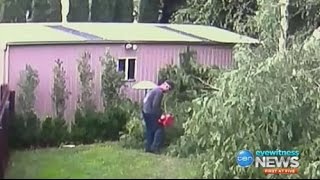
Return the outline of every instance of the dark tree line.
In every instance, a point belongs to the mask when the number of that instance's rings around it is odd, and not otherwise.
[[[69,12],[67,18],[68,22],[85,22],[89,21],[96,22],[134,22],[134,11],[138,11],[137,21],[143,23],[183,23],[202,24],[215,26],[248,35],[258,37],[260,32],[257,28],[250,25],[252,19],[260,7],[262,3],[256,0],[244,0],[240,1],[232,0],[214,0],[210,1],[206,0],[90,0],[69,0]],[[62,18],[61,15],[61,0],[0,0],[0,22],[4,23],[13,22],[26,22],[27,19],[32,22],[60,22]],[[293,34],[298,31],[304,31],[307,29],[313,29],[319,25],[320,19],[320,0],[291,0],[288,8],[289,12],[289,26],[288,33]],[[271,0],[268,2],[277,4],[278,0]],[[26,18],[26,12],[30,13]],[[139,8],[135,7],[138,3]]]
[[[96,22],[134,22],[134,0],[92,0],[90,5],[89,0],[69,0],[69,12],[67,18],[68,22],[85,22],[89,21]],[[62,9],[61,0],[0,0],[0,22],[5,23],[24,22],[28,21],[35,22],[59,22],[62,20],[61,9]],[[139,5],[139,22],[146,23],[168,23],[170,18],[174,12],[178,10],[178,8],[186,2],[186,0],[140,0]],[[163,11],[160,16],[159,11]],[[89,15],[91,11],[91,16]]]
[[[210,1],[206,0],[187,0],[185,4],[175,13],[171,16],[171,20],[175,23],[186,23],[210,25],[245,34],[256,37],[259,36],[261,29],[252,25],[254,20],[252,20],[258,10],[265,8],[264,6],[273,4],[272,5],[271,11],[280,11],[279,0],[214,0]],[[314,30],[315,28],[319,26],[320,18],[320,0],[291,0],[288,7],[289,25],[288,34],[292,35],[299,31],[303,31],[305,32]]]

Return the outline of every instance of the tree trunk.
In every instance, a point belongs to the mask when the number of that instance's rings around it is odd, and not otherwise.
[[[281,23],[280,21],[281,29],[281,33],[279,39],[279,52],[285,52],[287,48],[287,42],[288,24],[288,12],[289,0],[279,0],[280,7]]]
[[[88,22],[89,18],[89,1],[87,0],[69,0],[69,9],[68,18],[67,18],[69,22]]]
[[[142,0],[140,1],[139,10],[139,22],[142,23],[157,23],[158,21],[159,16],[160,0]]]

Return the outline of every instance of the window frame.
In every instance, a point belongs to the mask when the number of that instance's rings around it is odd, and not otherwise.
[[[137,63],[137,57],[133,56],[127,56],[123,57],[118,57],[117,60],[117,70],[119,73],[119,60],[125,60],[125,76],[124,81],[132,82],[136,81]],[[134,79],[128,79],[129,71],[129,59],[133,59],[135,60],[134,63],[135,61],[134,70]]]

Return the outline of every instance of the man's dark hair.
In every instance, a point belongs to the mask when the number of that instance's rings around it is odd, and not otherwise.
[[[173,81],[169,80],[164,81],[170,86],[170,90],[174,89],[174,85]]]
[[[158,84],[156,85],[160,85],[162,84],[167,80],[164,79],[158,79]]]

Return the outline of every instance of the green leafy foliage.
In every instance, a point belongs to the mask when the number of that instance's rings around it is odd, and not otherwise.
[[[123,81],[124,77],[124,73],[122,72],[118,72],[117,69],[117,65],[116,60],[110,53],[109,48],[106,52],[105,56],[104,56],[100,58],[101,64],[103,68],[101,78],[101,82],[103,99],[103,103],[105,108],[107,108],[107,106],[112,106],[116,104],[121,100],[120,93],[120,88],[126,83]]]
[[[186,23],[206,25],[210,25],[252,36],[257,37],[264,40],[266,35],[271,36],[279,33],[279,5],[278,0],[244,0],[240,1],[226,0],[213,0],[209,1],[205,0],[187,0],[186,5],[178,10],[173,16],[171,22],[180,24],[182,23]],[[319,8],[320,2],[316,0],[310,0],[306,1],[291,1],[288,8],[289,18],[289,29],[288,34],[292,35],[303,32],[307,35],[311,35],[309,29],[314,30],[319,24]],[[275,39],[270,36],[270,40]],[[277,22],[273,20],[277,18]]]
[[[146,0],[140,0],[139,11],[139,22],[142,23],[157,23],[158,21],[159,16],[160,0],[152,0],[154,1]]]
[[[22,0],[24,1],[16,0],[0,0],[0,23],[11,23],[22,22],[26,22],[26,17],[25,19],[26,11],[31,8],[31,6],[32,0]]]
[[[91,20],[94,22],[133,22],[133,9],[134,7],[133,0],[107,0],[109,1],[103,0],[92,0],[91,13]]]
[[[58,59],[54,68],[54,80],[52,97],[55,107],[57,118],[48,117],[40,124],[40,120],[33,112],[34,97],[34,92],[39,82],[37,74],[29,65],[26,70],[21,74],[22,78],[19,84],[22,90],[18,99],[22,102],[19,105],[23,106],[23,113],[17,114],[17,118],[10,122],[10,138],[12,141],[12,147],[17,147],[19,148],[57,146],[64,143],[82,143],[86,144],[98,141],[119,140],[120,132],[123,132],[131,114],[135,114],[139,110],[139,105],[122,96],[119,92],[120,88],[124,83],[122,73],[117,72],[115,59],[109,53],[101,59],[104,70],[102,77],[102,85],[106,104],[108,105],[104,112],[96,112],[93,102],[92,95],[94,73],[91,69],[90,62],[90,54],[87,52],[82,55],[78,65],[78,68],[80,76],[81,92],[78,103],[79,107],[75,115],[75,121],[72,125],[70,133],[68,127],[63,117],[66,104],[70,94],[66,87],[66,72],[63,66],[63,62]]]
[[[144,136],[144,127],[141,118],[134,116],[135,117],[131,117],[131,118],[128,122],[125,127],[125,129],[122,133],[122,134],[120,138],[120,142],[122,146],[128,148],[132,148],[136,149],[143,148],[145,139]]]
[[[92,0],[91,13],[91,18],[92,22],[112,22],[112,21],[114,17],[116,1],[112,0],[107,1],[103,0]]]
[[[129,105],[124,101],[119,101],[122,99],[119,93],[119,89],[123,84],[122,79],[124,75],[117,72],[115,59],[110,55],[109,50],[105,56],[101,58],[101,62],[104,67],[102,77],[102,90],[104,97],[104,106],[108,103],[108,107],[105,108],[105,112],[96,112],[95,107],[93,103],[92,96],[94,72],[92,71],[89,63],[90,55],[88,52],[84,53],[80,61],[79,62],[78,69],[80,73],[81,89],[81,96],[79,100],[79,107],[75,115],[75,121],[72,128],[71,138],[77,143],[84,143],[86,144],[98,141],[115,140],[119,138],[119,133],[124,127],[128,119],[127,115],[130,110],[130,106],[125,107],[121,105]]]
[[[118,107],[109,107],[107,112],[104,115],[107,120],[110,120],[107,122],[109,122],[107,126],[105,127],[109,127],[107,131],[104,131],[103,136],[104,137],[108,137],[112,140],[118,140],[119,138],[120,132],[124,130],[126,124],[130,117],[130,114],[128,113],[124,110]]]
[[[41,124],[41,122],[37,115],[32,112],[21,114],[16,114],[15,118],[11,121],[10,125],[9,138],[9,146],[12,148],[33,148],[40,147],[57,146],[61,144],[69,141],[69,133],[67,127],[64,120],[57,119],[53,119],[49,117],[45,119]]]
[[[61,0],[48,0],[49,8],[47,12],[46,12],[48,17],[46,21],[49,22],[61,22],[62,20],[62,15],[61,10],[62,12],[62,7]]]
[[[180,53],[179,60],[180,60],[178,65],[169,65],[159,71],[159,81],[162,81],[168,79],[172,80],[175,84],[175,87],[171,93],[166,96],[166,99],[172,99],[169,101],[164,101],[170,103],[176,103],[175,100],[180,101],[189,101],[198,96],[196,95],[204,90],[202,89],[217,90],[207,82],[214,82],[218,76],[220,72],[219,67],[211,66],[204,66],[198,63],[196,59],[196,53],[188,48],[184,52]]]
[[[35,92],[37,87],[39,83],[39,76],[37,70],[32,69],[31,65],[26,65],[26,66],[25,70],[21,71],[20,74],[20,79],[18,83],[18,87],[19,87],[17,94],[17,103],[16,101],[17,107],[17,111],[18,113],[22,114],[34,111],[34,107],[36,99]]]
[[[139,149],[143,147],[144,139],[144,129],[143,122],[142,120],[140,107],[141,107],[138,103],[125,99],[124,101],[123,99],[120,108],[125,111],[129,113],[129,120],[126,124],[124,128],[120,133],[120,143],[123,147],[130,148]]]
[[[86,113],[82,113],[78,110],[75,115],[75,121],[72,126],[71,135],[71,140],[79,145],[80,143],[87,144],[97,142],[97,141],[118,140],[120,136],[120,132],[124,130],[126,124],[130,118],[130,114],[126,111],[118,107],[109,107],[104,113],[100,112],[87,111]]]
[[[300,32],[300,33],[304,31],[310,34],[310,29],[313,30],[318,27],[320,18],[319,16],[320,6],[320,1],[314,0],[308,0],[306,1],[288,1],[290,2],[289,11],[290,18],[289,23],[289,34],[295,34],[296,32]]]
[[[95,109],[95,105],[93,100],[94,82],[94,72],[91,67],[90,62],[91,58],[91,54],[88,52],[84,52],[81,57],[78,61],[78,68],[80,79],[80,83],[81,87],[80,88],[81,93],[79,97],[78,98],[78,108],[83,111],[92,111]]]
[[[13,148],[27,148],[33,146],[37,146],[39,141],[40,133],[40,121],[35,114],[31,111],[32,112],[27,112],[23,114],[16,114],[14,118],[10,120],[9,127],[9,146]]]
[[[61,22],[62,18],[61,11],[61,0],[33,0],[32,3],[32,8],[31,21],[34,22]]]
[[[59,59],[58,59],[54,62],[56,62],[56,65],[53,70],[54,76],[53,92],[52,96],[52,100],[54,104],[54,109],[56,113],[56,115],[59,119],[63,119],[65,110],[66,108],[66,101],[68,100],[71,93],[71,92],[68,91],[66,87],[66,72],[62,65],[63,65],[63,62]]]
[[[116,1],[115,12],[115,19],[114,17],[113,22],[133,22],[134,18],[133,14],[134,8],[134,4],[133,0],[118,0]]]
[[[160,81],[168,79],[172,80],[175,84],[175,87],[172,92],[165,96],[164,101],[165,107],[165,111],[173,113],[175,117],[175,122],[174,127],[166,130],[166,144],[170,144],[175,142],[184,132],[182,124],[187,120],[190,115],[191,111],[191,101],[195,98],[201,93],[205,90],[211,90],[216,91],[216,88],[208,82],[214,83],[216,79],[220,73],[220,70],[216,67],[204,66],[196,62],[196,56],[195,52],[187,48],[188,49],[180,54],[180,64],[175,66],[169,65],[159,71],[159,77]]]
[[[68,22],[87,22],[89,19],[89,11],[90,7],[89,5],[89,1],[85,0],[86,1],[80,0],[69,0],[69,11],[67,17]]]
[[[58,146],[63,143],[68,142],[69,138],[68,140],[69,136],[68,127],[64,119],[62,119],[47,117],[42,123],[42,125],[40,137],[40,143],[41,147],[47,147]]]
[[[127,111],[119,107],[109,107],[107,112],[101,112],[87,111],[85,114],[78,110],[75,115],[75,121],[72,126],[70,133],[68,130],[68,126],[65,120],[61,119],[48,117],[41,123],[40,119],[33,113],[17,114],[15,119],[12,120],[10,124],[10,147],[15,148],[45,147],[52,147],[67,143],[84,144],[112,140],[110,141],[119,140],[120,132],[124,132],[126,123],[129,121],[130,115]]]
[[[172,16],[176,11],[180,9],[185,5],[186,5],[187,1],[188,0],[162,0],[161,2],[162,6],[161,11],[161,16],[159,22],[160,23],[169,23]]]
[[[34,22],[46,22],[47,16],[46,11],[50,8],[48,2],[45,0],[32,0],[32,10],[31,21]]]
[[[25,122],[25,129],[27,129],[27,131],[23,131],[25,132],[22,134],[24,142],[24,147],[28,147],[30,144],[31,146],[35,144],[35,145],[39,142],[40,128],[41,126],[40,121],[36,115],[36,114],[35,114],[31,112],[24,114],[23,117],[19,117],[22,119],[19,119]]]
[[[179,24],[183,23],[187,23],[209,25],[216,26],[222,28],[230,30],[238,30],[237,32],[241,31],[246,33],[248,29],[236,29],[239,27],[244,27],[243,24],[246,24],[251,16],[253,15],[257,9],[257,4],[256,0],[245,0],[241,1],[223,0],[213,0],[209,1],[205,0],[187,0],[187,3],[185,7],[180,9],[177,13],[173,16],[172,21]]]
[[[215,87],[207,82],[214,82],[220,73],[220,70],[216,67],[205,66],[198,64],[195,58],[196,53],[188,48],[188,49],[180,54],[180,65],[168,65],[159,71],[159,81],[161,82],[168,79],[172,80],[175,84],[173,91],[165,95],[164,100],[165,112],[174,114],[175,118],[175,122],[173,127],[167,128],[165,130],[165,146],[171,145],[170,151],[174,151],[177,142],[184,133],[183,125],[192,113],[192,99],[196,98],[199,93],[203,91],[203,89],[207,89],[216,91]],[[143,133],[142,118],[140,114],[134,113],[131,117],[121,138],[122,143],[125,147],[136,148],[142,147],[144,134]],[[135,112],[139,111],[131,111]]]
[[[24,120],[21,120],[22,117],[17,115],[13,118],[12,118],[9,124],[9,139],[9,147],[14,148],[21,148],[24,146],[23,141],[23,135],[25,132],[26,126]]]
[[[242,149],[258,150],[273,149],[295,149],[307,153],[300,161],[304,166],[301,171],[313,167],[305,163],[317,163],[317,158],[320,154],[311,150],[319,137],[317,130],[319,125],[318,107],[319,102],[318,91],[318,81],[319,77],[317,70],[320,64],[319,60],[320,55],[316,49],[320,43],[316,43],[313,47],[305,50],[298,46],[294,49],[290,49],[286,55],[279,54],[275,57],[264,60],[257,61],[254,56],[247,55],[245,60],[252,62],[235,70],[224,73],[218,80],[216,85],[222,90],[196,99],[193,105],[193,114],[185,124],[185,133],[180,143],[181,152],[185,149],[195,150],[192,147],[199,147],[193,152],[188,152],[199,154],[206,152],[202,157],[203,162],[201,170],[204,178],[263,178],[264,176],[259,170],[252,168],[245,169],[237,166],[234,158],[237,152]],[[300,174],[291,178],[300,177],[310,178],[313,177],[319,177],[315,171],[310,174]],[[184,142],[188,139],[188,144]]]
[[[165,134],[164,145],[167,146],[174,144],[175,144],[184,133],[183,125],[190,115],[191,109],[190,110],[191,104],[191,102],[185,101],[184,102],[178,103],[173,108],[171,105],[171,111],[174,115],[175,116],[175,120],[173,126],[165,129]]]

